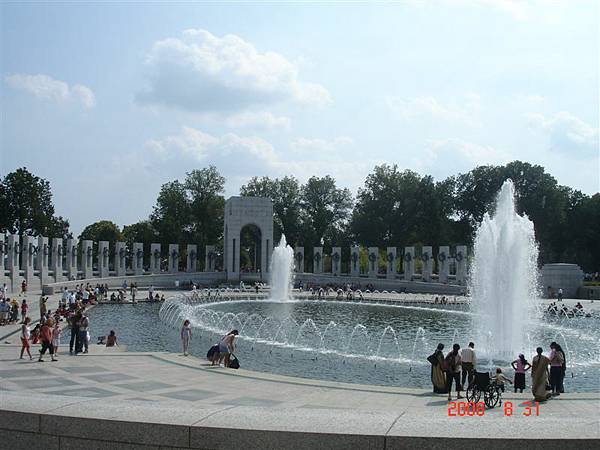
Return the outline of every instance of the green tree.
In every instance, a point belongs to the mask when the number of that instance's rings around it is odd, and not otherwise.
[[[286,235],[287,242],[291,245],[296,245],[300,239],[301,206],[300,197],[300,186],[296,178],[287,176],[281,179],[272,179],[268,177],[254,177],[245,185],[240,188],[240,195],[245,196],[264,197],[271,198],[273,202],[274,218],[274,239],[277,243],[282,233]]]
[[[353,201],[350,191],[346,188],[337,188],[335,180],[329,176],[320,178],[312,176],[301,189],[302,225],[304,245],[312,245],[320,243],[329,246],[343,234],[348,224]]]
[[[60,216],[54,216],[55,212],[50,184],[46,179],[35,176],[24,167],[6,175],[0,183],[0,206],[3,212],[0,218],[0,231],[22,235],[41,235],[51,237],[69,237],[69,222]]]
[[[190,217],[191,219],[190,207],[185,188],[183,184],[176,180],[163,184],[159,193],[156,204],[150,217],[150,221],[153,227],[157,232],[161,244],[165,246],[171,243],[176,243],[183,242],[189,235],[191,230]]]
[[[144,220],[133,224],[124,226],[123,229],[122,234],[125,241],[130,247],[134,243],[138,242],[141,243],[149,243],[156,242],[157,234],[155,230],[149,220]]]
[[[201,250],[206,245],[214,243],[222,239],[224,215],[224,203],[225,179],[218,171],[214,165],[206,168],[187,173],[184,186],[189,206],[189,228],[191,241],[199,245]]]
[[[111,221],[106,220],[102,220],[86,226],[79,236],[79,240],[91,240],[95,242],[104,241],[108,241],[112,243],[119,241],[123,241],[123,235],[119,227]]]

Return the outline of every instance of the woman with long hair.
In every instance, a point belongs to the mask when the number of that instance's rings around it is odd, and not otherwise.
[[[232,354],[235,348],[234,342],[236,337],[240,333],[235,329],[226,334],[222,339],[219,344],[219,366],[223,360],[224,362],[224,367],[229,367],[231,354]]]
[[[29,325],[31,321],[30,317],[25,317],[23,323],[21,327],[21,335],[20,335],[22,346],[20,353],[20,359],[23,359],[24,352],[26,351],[31,361],[33,359],[30,350],[30,345],[29,341],[31,336],[30,326]]]

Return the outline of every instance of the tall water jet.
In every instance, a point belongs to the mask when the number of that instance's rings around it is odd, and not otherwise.
[[[538,248],[535,241],[534,226],[526,215],[521,216],[516,212],[514,197],[514,183],[510,180],[505,180],[497,197],[493,215],[486,213],[476,232],[474,247],[474,258],[471,275],[471,284],[472,306],[474,313],[474,328],[478,342],[489,348],[483,349],[489,356],[504,358],[516,357],[519,352],[529,355],[533,349],[525,349],[526,334],[530,327],[537,293],[538,274],[537,269]],[[486,338],[491,344],[485,345]]]
[[[270,267],[271,279],[271,299],[277,301],[282,301],[289,300],[293,277],[294,255],[293,249],[287,244],[285,236],[282,234],[279,244],[274,248]]]

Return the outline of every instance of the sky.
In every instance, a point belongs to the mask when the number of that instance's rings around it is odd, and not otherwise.
[[[599,7],[597,1],[409,0],[398,2],[168,2],[42,3],[0,2],[0,176],[23,166],[51,182],[56,213],[69,219],[74,235],[96,220],[111,220],[121,226],[148,218],[163,183],[184,177],[187,172],[213,164],[226,178],[226,196],[235,195],[252,176],[296,176],[302,183],[310,177],[330,175],[355,194],[376,165],[387,163],[441,180],[484,164],[503,164],[517,159],[544,166],[560,183],[593,195],[600,190],[599,133]]]

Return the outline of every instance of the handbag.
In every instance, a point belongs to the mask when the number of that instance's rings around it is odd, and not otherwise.
[[[437,366],[439,362],[437,357],[436,357],[435,353],[427,357],[427,361],[433,366]]]
[[[229,366],[227,367],[234,369],[239,369],[240,367],[239,361],[237,357],[235,355],[231,354],[232,358],[230,359]]]

